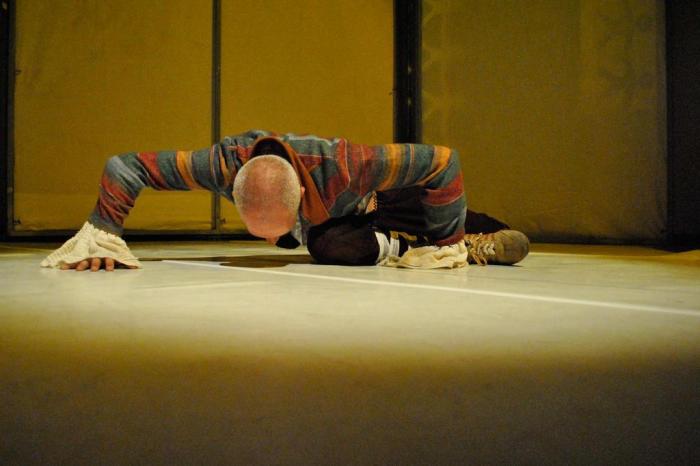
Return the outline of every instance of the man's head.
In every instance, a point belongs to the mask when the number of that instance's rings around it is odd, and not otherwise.
[[[300,202],[304,189],[300,184],[299,178],[289,162],[280,157],[273,155],[261,155],[254,158],[242,166],[236,176],[233,187],[233,196],[238,210],[249,232],[254,235],[265,239],[274,244],[279,237],[290,231],[294,226]]]

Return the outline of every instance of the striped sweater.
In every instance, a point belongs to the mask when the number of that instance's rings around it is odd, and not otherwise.
[[[102,175],[98,201],[88,221],[101,230],[121,236],[124,222],[142,189],[147,186],[157,190],[181,190],[204,189],[217,193],[233,202],[232,189],[236,173],[252,157],[266,153],[283,156],[292,164],[306,190],[300,206],[300,219],[304,229],[320,224],[329,219],[358,213],[371,193],[408,188],[418,189],[424,235],[440,246],[456,243],[463,239],[466,204],[464,196],[461,169],[457,152],[446,147],[416,144],[391,144],[372,146],[352,143],[344,138],[321,138],[311,135],[281,134],[260,130],[253,130],[224,138],[221,142],[203,150],[185,151],[136,152],[110,157]]]

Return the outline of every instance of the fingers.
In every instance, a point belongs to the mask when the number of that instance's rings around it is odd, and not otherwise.
[[[77,271],[83,271],[89,269],[94,272],[100,270],[104,263],[104,269],[109,272],[113,271],[118,267],[132,269],[137,269],[138,267],[120,263],[109,257],[105,257],[103,263],[103,258],[96,257],[69,264],[62,264],[60,267],[61,270],[75,269]]]
[[[78,262],[76,268],[75,266],[76,271],[83,271],[87,269],[89,265],[89,264],[88,260],[84,260],[80,262]]]
[[[96,257],[91,259],[91,263],[90,268],[92,272],[98,271],[100,268],[102,260],[99,258]]]

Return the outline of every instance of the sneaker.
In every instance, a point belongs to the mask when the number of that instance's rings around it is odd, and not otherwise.
[[[491,233],[465,234],[464,238],[467,244],[469,251],[469,262],[481,265],[491,264],[506,265],[512,265],[524,259],[527,255],[529,251],[529,240],[523,233],[515,230],[506,229]]]

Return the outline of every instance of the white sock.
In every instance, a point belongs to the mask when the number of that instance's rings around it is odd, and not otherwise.
[[[375,232],[379,247],[379,253],[377,258],[376,263],[378,263],[388,256],[399,256],[400,244],[398,238],[392,238],[380,232]]]

